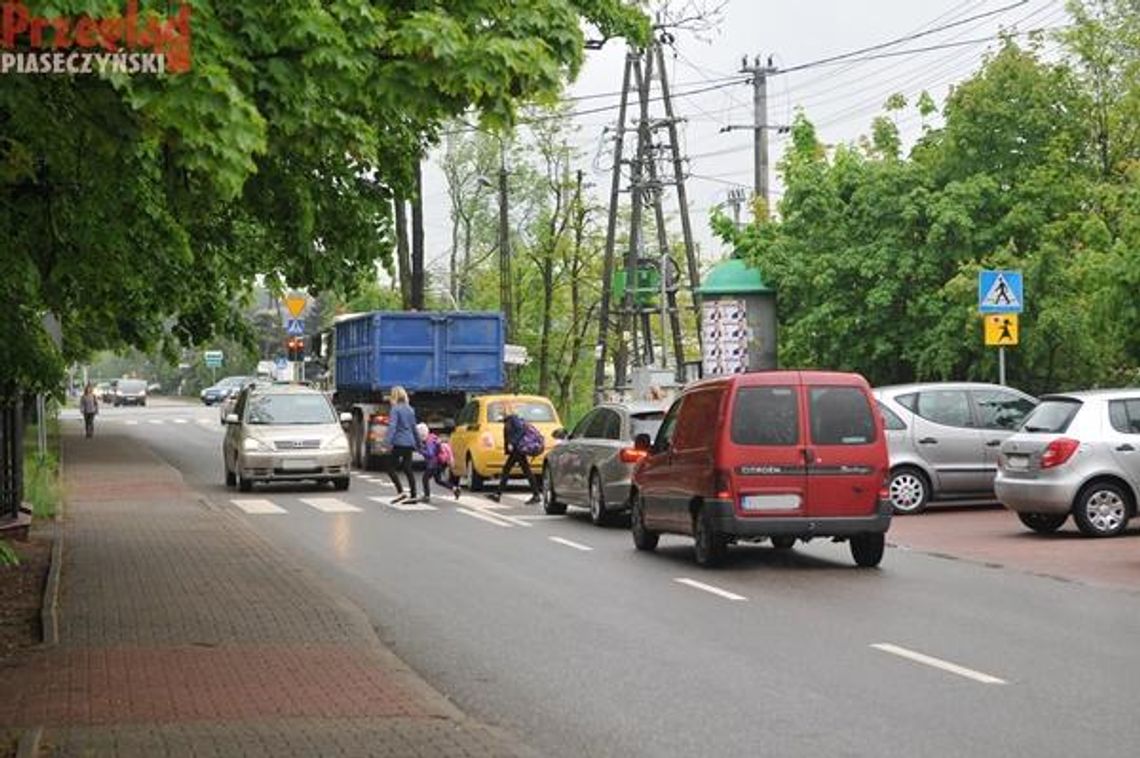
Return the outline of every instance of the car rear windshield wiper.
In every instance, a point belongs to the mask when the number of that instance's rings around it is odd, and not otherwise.
[[[1050,432],[1055,431],[1050,428],[1030,425],[1029,426],[1024,427],[1024,431],[1033,433]]]

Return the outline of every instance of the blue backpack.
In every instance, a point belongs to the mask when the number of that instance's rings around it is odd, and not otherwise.
[[[517,447],[520,452],[527,456],[534,456],[543,452],[545,445],[545,441],[543,436],[539,430],[532,424],[524,421],[523,433],[519,440]]]

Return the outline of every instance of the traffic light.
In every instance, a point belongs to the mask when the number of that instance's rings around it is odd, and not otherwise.
[[[286,343],[288,359],[293,362],[299,362],[304,360],[304,340],[299,337],[291,337]]]

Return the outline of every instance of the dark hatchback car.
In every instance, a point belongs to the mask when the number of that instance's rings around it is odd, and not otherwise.
[[[888,470],[888,453],[881,418],[866,380],[856,374],[809,371],[771,371],[721,377],[691,384],[668,411],[653,443],[643,436],[636,442],[650,452],[634,473],[631,527],[636,548],[653,551],[661,533],[692,535],[697,563],[707,566],[719,562],[732,542],[770,539],[775,548],[786,549],[819,536],[849,541],[852,556],[859,566],[876,566],[881,560],[892,511],[884,484]]]

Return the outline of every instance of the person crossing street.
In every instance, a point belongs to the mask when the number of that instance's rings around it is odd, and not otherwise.
[[[526,477],[532,493],[526,504],[531,505],[541,502],[541,489],[530,465],[530,457],[541,453],[543,444],[541,437],[535,428],[516,413],[511,405],[507,404],[504,410],[503,426],[504,430],[504,447],[508,455],[503,467],[498,491],[490,494],[489,498],[496,502],[500,501],[508,482],[513,468],[517,465]],[[537,450],[535,439],[537,435]]]

